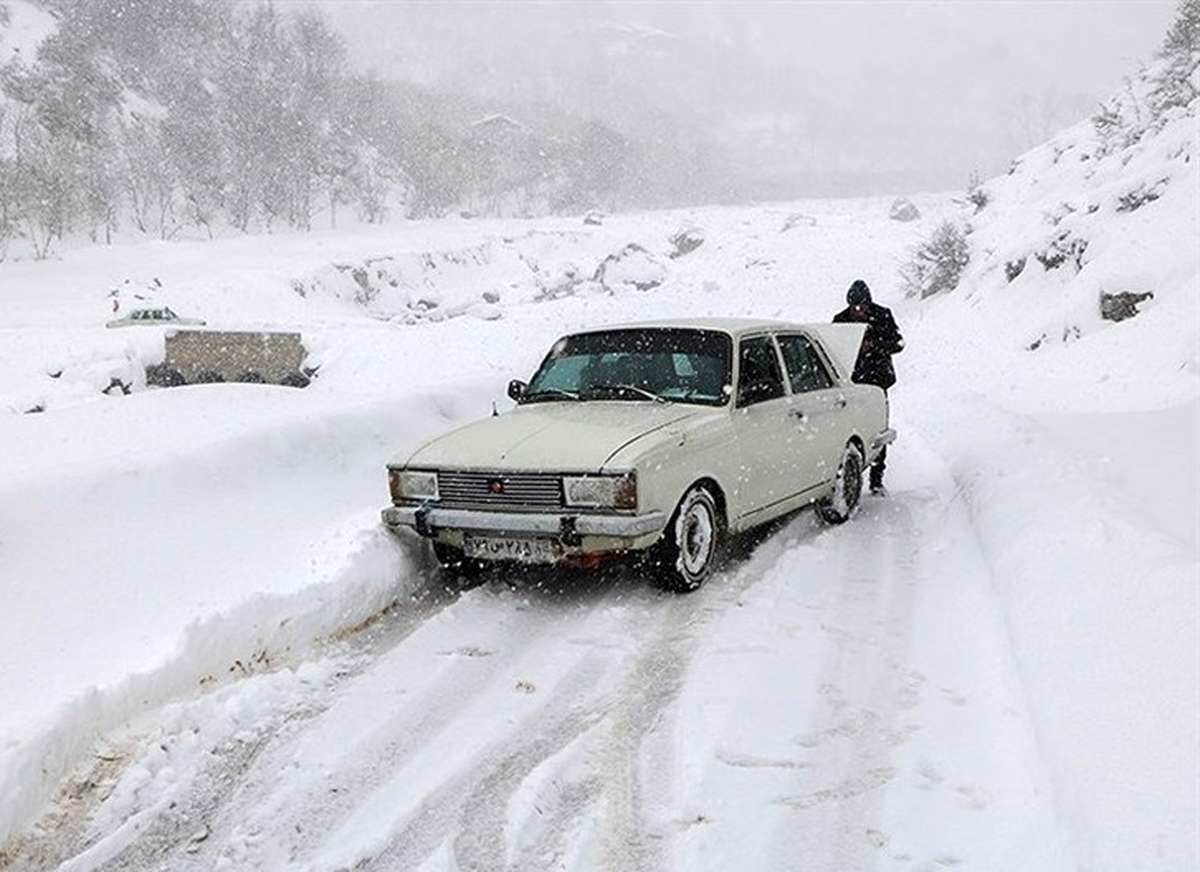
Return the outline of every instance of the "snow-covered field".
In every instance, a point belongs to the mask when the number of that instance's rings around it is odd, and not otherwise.
[[[955,294],[921,303],[900,298],[896,265],[939,217],[958,213],[947,195],[916,199],[926,217],[911,225],[888,220],[886,198],[611,216],[600,228],[569,220],[413,223],[351,232],[81,248],[50,262],[0,264],[0,846],[0,861],[16,868],[755,869],[1181,870],[1197,866],[1197,611],[1198,281],[1196,168],[1155,152],[1083,180],[1033,152],[1014,175],[989,184],[994,200],[975,220],[978,256]],[[824,530],[806,512],[770,533],[694,596],[661,595],[634,575],[499,577],[460,597],[442,591],[422,549],[380,531],[384,463],[455,422],[489,414],[509,377],[527,377],[555,336],[584,325],[687,314],[827,320],[860,275],[895,312],[908,341],[891,407],[901,440],[890,458],[890,498],[870,501],[851,525]],[[320,373],[307,391],[248,384],[146,390],[140,368],[162,357],[160,331],[104,330],[116,299],[121,310],[160,303],[215,325],[300,329]],[[1030,253],[1056,239],[1062,223],[1091,242],[1083,269],[1044,270]],[[1093,315],[1099,290],[1154,290],[1138,317],[1113,325]],[[1127,215],[1112,209],[1125,184],[1168,167],[1173,175],[1160,198]],[[702,246],[674,259],[667,238],[685,225],[703,229]],[[1096,200],[1049,224],[1047,207],[1068,193]],[[641,246],[595,281],[596,266],[631,242]],[[1025,253],[1029,265],[1010,285],[1002,265]],[[128,397],[101,394],[114,376],[133,386]]]

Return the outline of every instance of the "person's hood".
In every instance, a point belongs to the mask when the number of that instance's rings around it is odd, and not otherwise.
[[[532,402],[509,412],[475,422],[426,443],[409,458],[405,465],[416,468],[469,468],[491,470],[601,471],[609,459],[629,445],[671,425],[709,410],[698,406],[634,401]]]

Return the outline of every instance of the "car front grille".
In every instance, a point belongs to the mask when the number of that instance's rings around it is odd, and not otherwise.
[[[563,504],[562,480],[560,475],[547,473],[522,473],[438,471],[439,504],[447,507],[468,508],[487,508],[515,511],[531,511],[562,508]]]

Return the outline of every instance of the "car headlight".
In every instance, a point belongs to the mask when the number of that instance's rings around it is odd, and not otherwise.
[[[637,489],[636,476],[632,473],[616,476],[586,476],[564,477],[563,482],[565,502],[567,506],[596,508],[637,509]]]
[[[433,472],[425,472],[400,469],[389,469],[389,483],[392,499],[396,501],[409,500],[439,500],[439,495],[437,474]]]

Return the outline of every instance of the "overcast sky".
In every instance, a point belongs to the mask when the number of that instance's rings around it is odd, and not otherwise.
[[[718,144],[752,170],[836,177],[877,174],[885,178],[911,178],[933,187],[960,187],[973,169],[990,175],[1003,170],[1010,159],[1061,126],[1084,117],[1156,48],[1172,15],[1174,2],[1026,2],[1011,0],[940,2],[689,3],[675,2],[387,2],[383,0],[319,0],[345,36],[355,65],[386,78],[404,79],[489,100],[540,100],[606,121],[637,137],[680,135]]]

